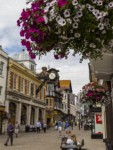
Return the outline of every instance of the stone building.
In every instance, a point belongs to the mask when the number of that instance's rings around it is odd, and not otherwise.
[[[5,103],[4,105],[6,98],[5,94],[6,90],[7,76],[7,72],[8,58],[8,54],[2,50],[2,47],[0,47],[0,132],[1,134],[3,130],[2,126],[3,127],[4,122],[4,118],[5,112],[4,113],[5,107]]]
[[[63,119],[66,120],[71,120],[71,119],[75,120],[76,111],[75,100],[75,96],[72,92],[72,89],[71,80],[60,80],[60,88],[62,92],[63,96],[63,102],[62,100],[63,106],[63,111],[64,115],[63,113]]]
[[[10,58],[9,60],[8,79],[7,94],[7,98],[5,102],[6,108],[6,112],[7,112],[9,116],[9,120],[15,123],[16,120],[20,124],[20,128],[23,132],[25,129],[25,125],[35,125],[37,120],[44,121],[45,121],[45,108],[46,104],[45,99],[45,87],[42,88],[38,95],[36,95],[36,91],[41,82],[37,79],[36,70],[36,63],[32,60],[30,58],[27,53],[28,52],[22,51],[19,55],[15,56],[15,60]]]

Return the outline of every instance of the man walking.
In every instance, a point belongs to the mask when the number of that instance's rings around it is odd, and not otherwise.
[[[10,121],[7,128],[7,132],[8,136],[6,141],[4,145],[7,146],[9,141],[10,138],[11,145],[12,147],[13,143],[13,139],[14,127],[12,123]]]
[[[41,124],[40,121],[37,121],[36,123],[37,133],[40,133]]]

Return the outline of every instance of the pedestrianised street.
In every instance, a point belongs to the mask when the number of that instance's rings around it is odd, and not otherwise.
[[[60,150],[61,138],[59,135],[58,131],[53,128],[51,128],[47,130],[47,133],[43,133],[43,131],[42,131],[38,134],[35,132],[24,133],[20,133],[18,138],[17,139],[14,134],[14,143],[13,146],[10,146],[10,142],[8,146],[4,146],[4,143],[6,139],[6,135],[1,135],[0,138],[0,150],[33,150]],[[81,141],[83,138],[85,142],[84,149],[91,150],[105,150],[105,144],[104,144],[102,139],[91,139],[91,132],[89,131],[84,131],[83,129],[79,130],[78,131],[78,127],[75,127],[73,131],[72,132],[76,134],[77,140],[80,141]],[[62,137],[65,134],[63,130]]]

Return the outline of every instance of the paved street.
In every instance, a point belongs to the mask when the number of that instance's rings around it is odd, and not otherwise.
[[[42,131],[39,134],[31,132],[32,133],[20,133],[18,138],[15,138],[14,136],[14,145],[12,146],[4,146],[5,138],[6,140],[6,135],[0,135],[0,150],[32,150],[60,150],[60,146],[61,138],[58,133],[59,132],[53,129],[55,128],[53,128],[46,131],[48,132],[44,134]],[[99,139],[91,139],[90,136],[90,131],[85,131],[82,129],[79,131],[76,126],[76,128],[72,131],[77,134],[76,135],[79,142],[82,138],[83,140],[84,138],[85,144],[84,148],[87,148],[87,150],[105,150],[105,147],[103,141]]]

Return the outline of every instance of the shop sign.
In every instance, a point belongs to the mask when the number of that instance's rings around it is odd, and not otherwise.
[[[102,124],[102,114],[96,114],[96,124]]]

